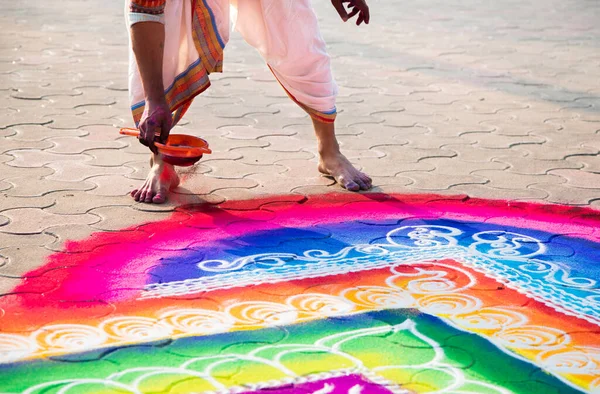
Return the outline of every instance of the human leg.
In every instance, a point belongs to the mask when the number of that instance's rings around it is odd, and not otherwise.
[[[228,0],[127,0],[127,23],[131,26],[129,88],[133,118],[140,130],[141,141],[152,148],[155,134],[160,134],[163,140],[167,138],[172,124],[176,124],[190,105],[193,98],[209,87],[208,73],[221,71],[223,48],[228,38],[229,13]],[[131,192],[132,197],[137,201],[149,203],[161,203],[165,201],[168,191],[179,184],[179,179],[173,167],[163,161],[159,154],[151,153],[151,168],[142,187]],[[161,15],[140,15],[139,12],[153,12]]]
[[[357,170],[341,152],[335,134],[334,122],[336,117],[335,100],[337,93],[337,86],[332,76],[329,57],[318,27],[317,18],[312,8],[310,0],[275,0],[243,1],[239,0],[238,5],[238,13],[236,27],[247,42],[259,51],[275,76],[290,97],[294,101],[311,116],[317,140],[320,158],[318,170],[332,177],[343,187],[349,190],[368,190],[371,186],[371,178]]]

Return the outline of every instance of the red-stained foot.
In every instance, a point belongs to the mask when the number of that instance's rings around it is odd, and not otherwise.
[[[372,181],[370,177],[355,168],[343,154],[336,152],[338,153],[326,154],[321,154],[318,168],[321,173],[333,177],[339,185],[350,191],[369,190],[372,186]]]
[[[175,188],[179,185],[180,180],[172,165],[163,162],[157,154],[151,161],[151,169],[144,183],[141,188],[132,191],[131,195],[136,201],[140,202],[160,204],[166,201],[169,191]]]

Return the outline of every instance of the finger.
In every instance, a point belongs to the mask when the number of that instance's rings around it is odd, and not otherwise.
[[[357,26],[361,26],[360,25],[364,20],[362,11],[357,19],[356,24]]]
[[[164,144],[166,143],[169,136],[172,125],[172,119],[170,115],[166,115],[166,117],[163,121],[161,125],[161,129],[160,142]]]
[[[152,152],[156,154],[157,150],[154,145],[155,135],[155,131],[156,127],[151,125],[149,119],[140,125],[140,137],[139,139],[142,144],[148,147]]]
[[[344,22],[348,20],[348,15],[342,1],[336,0],[332,0],[332,3],[334,7]]]
[[[365,3],[365,6],[363,10],[364,16],[364,20],[366,24],[369,24],[370,18],[370,12],[369,8]]]
[[[348,15],[349,20],[350,19],[354,17],[354,16],[360,12],[360,11],[355,5],[352,10]]]

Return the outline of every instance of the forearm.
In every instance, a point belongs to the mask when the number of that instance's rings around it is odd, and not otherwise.
[[[162,75],[165,34],[164,24],[157,22],[141,22],[133,24],[130,28],[130,31],[133,51],[136,59],[141,78],[146,100],[151,101],[164,100],[164,88]]]

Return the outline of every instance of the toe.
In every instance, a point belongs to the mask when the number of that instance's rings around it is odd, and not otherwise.
[[[355,182],[353,181],[349,181],[344,184],[344,186],[347,190],[352,191],[356,191],[360,190],[360,186]]]
[[[146,203],[152,203],[154,195],[155,194],[151,191],[148,191],[145,196],[144,201]]]
[[[135,196],[138,192],[138,189],[135,189],[131,191],[130,195],[135,198]]]
[[[371,179],[367,177],[368,178],[363,180],[363,181],[365,185],[365,189],[363,190],[368,190],[372,188],[372,181]]]
[[[166,200],[166,195],[160,192],[156,194],[152,200],[153,203],[157,204],[161,204],[165,202]]]

